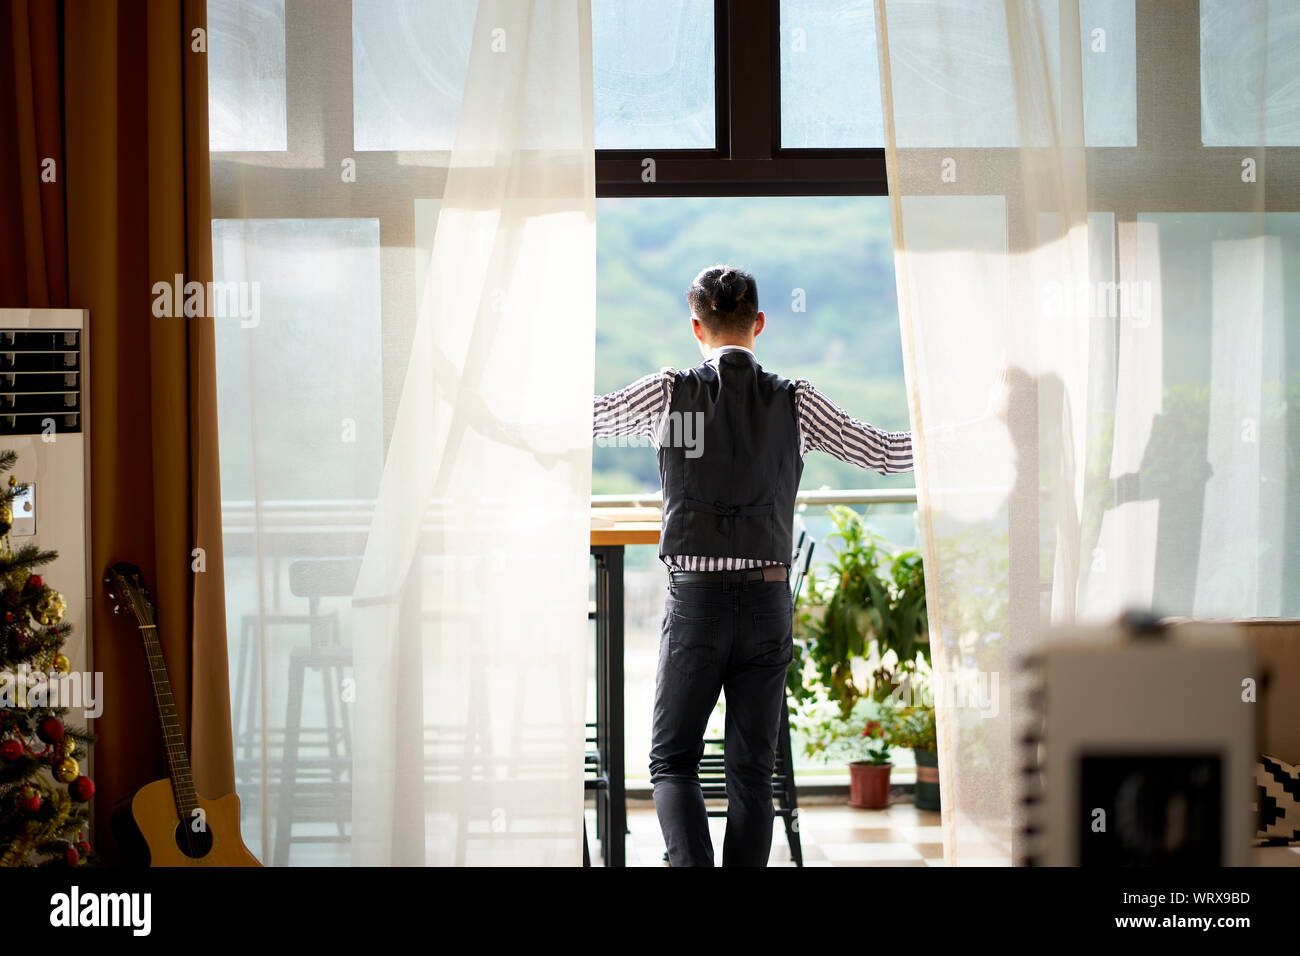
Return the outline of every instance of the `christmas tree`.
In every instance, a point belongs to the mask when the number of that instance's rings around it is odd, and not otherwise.
[[[58,552],[41,550],[33,543],[13,550],[10,539],[15,501],[28,489],[11,476],[6,489],[0,490],[0,772],[0,866],[77,865],[85,862],[91,850],[83,835],[89,821],[88,802],[95,792],[91,779],[81,774],[76,756],[85,755],[93,737],[83,729],[64,726],[73,682],[64,680],[71,666],[61,649],[72,628],[63,619],[66,607],[62,595],[45,584],[34,570],[54,560]],[[0,451],[0,474],[11,470],[18,458],[14,451]]]

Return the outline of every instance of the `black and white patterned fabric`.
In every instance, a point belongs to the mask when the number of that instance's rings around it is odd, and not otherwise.
[[[1300,766],[1289,764],[1273,756],[1263,754],[1256,764],[1256,792],[1258,816],[1257,840],[1266,845],[1277,845],[1300,842]]]
[[[848,463],[886,475],[911,472],[914,468],[911,431],[887,431],[853,418],[804,379],[795,381],[800,435],[800,456],[816,449]],[[652,444],[661,432],[662,417],[670,409],[676,372],[671,367],[641,378],[619,390],[594,398],[593,438],[600,439],[637,436]],[[671,555],[663,559],[670,570],[700,571],[737,570],[784,563],[747,558],[721,556]],[[722,346],[711,353],[708,361],[715,361],[721,352],[736,348],[754,354],[743,346]]]

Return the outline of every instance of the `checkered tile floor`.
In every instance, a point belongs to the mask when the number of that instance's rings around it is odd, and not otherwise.
[[[805,866],[944,866],[939,812],[918,811],[909,798],[897,798],[887,810],[857,810],[840,798],[808,803],[800,802],[800,834]],[[664,866],[664,844],[652,801],[628,799],[627,866]],[[769,862],[770,866],[793,866],[783,826],[779,818],[775,821],[772,850]],[[720,863],[726,819],[709,819],[716,861]],[[587,810],[588,837],[594,854],[598,855],[594,810]],[[597,857],[592,865],[601,865]]]

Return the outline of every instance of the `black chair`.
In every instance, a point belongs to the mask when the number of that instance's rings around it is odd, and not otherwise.
[[[599,753],[593,749],[588,749],[585,754],[584,765],[584,793],[591,792],[596,793],[597,825],[598,833],[603,833],[603,818],[609,790],[609,779],[601,770]],[[586,829],[586,823],[584,818],[583,827],[583,866],[588,868],[592,865]],[[596,724],[588,721],[586,743],[589,748],[594,748],[597,741],[596,734]]]

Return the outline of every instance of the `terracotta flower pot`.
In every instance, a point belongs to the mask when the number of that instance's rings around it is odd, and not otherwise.
[[[890,801],[890,773],[893,766],[889,763],[878,765],[861,762],[854,762],[849,764],[850,774],[850,795],[849,804],[854,807],[865,809],[882,809],[888,806]]]

